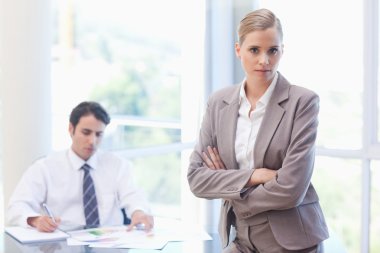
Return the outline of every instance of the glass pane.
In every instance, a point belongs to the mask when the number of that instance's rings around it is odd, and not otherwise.
[[[372,162],[371,167],[371,204],[371,213],[370,236],[370,252],[373,253],[380,252],[380,243],[379,239],[380,231],[380,161],[378,160]]]
[[[73,107],[83,100],[97,100],[111,113],[111,123],[106,129],[102,148],[111,150],[140,149],[166,145],[165,147],[181,142],[192,142],[198,134],[196,130],[199,116],[200,93],[203,89],[204,33],[205,2],[201,0],[178,1],[174,0],[142,0],[136,1],[114,0],[107,1],[91,0],[54,0],[55,23],[53,28],[54,34],[52,49],[52,113],[53,149],[65,149],[71,144],[70,136],[62,134],[67,132],[68,116]],[[180,151],[163,155],[147,156],[132,159],[137,183],[145,189],[147,196],[153,205],[153,214],[172,217],[180,217],[181,181],[181,156]]]
[[[327,243],[335,247],[344,247],[348,253],[355,253],[360,252],[360,246],[361,204],[361,163],[357,160],[322,157],[317,157],[312,181],[319,195],[321,205],[329,226],[330,238]]]
[[[379,27],[378,33],[378,37],[377,39],[378,45],[374,45],[377,46],[378,53],[377,58],[377,69],[378,67],[377,74],[377,142],[380,143],[380,49],[379,51],[380,45],[380,19],[377,25],[378,29]],[[377,4],[379,8],[377,9],[377,13],[380,13],[380,4],[379,6],[378,2],[371,2],[375,5]],[[374,21],[376,17],[373,17]]]
[[[279,69],[291,83],[303,86],[312,89],[320,95],[320,124],[318,136],[318,145],[328,148],[357,149],[361,148],[362,116],[363,66],[362,60],[363,44],[362,34],[363,30],[362,1],[330,0],[307,1],[301,0],[284,1],[280,0],[266,0],[260,1],[260,7],[270,8],[281,20],[284,32],[284,55]],[[289,6],[296,6],[297,11]]]
[[[181,130],[179,129],[160,128],[152,127],[131,126],[125,125],[111,125],[107,128],[107,132],[102,144],[103,149],[111,149],[115,150],[135,148],[141,148],[167,144],[179,142],[181,141]]]
[[[134,170],[135,182],[143,188],[149,201],[153,207],[153,214],[157,216],[181,218],[180,210],[181,198],[181,182],[180,178],[181,170],[181,155],[179,151],[178,153],[173,153],[162,155],[144,157],[131,159]]]
[[[151,0],[132,1],[116,0],[105,1],[81,0],[76,1],[56,0],[55,7],[56,21],[54,31],[52,72],[53,132],[53,145],[55,149],[65,148],[70,140],[62,138],[62,133],[66,131],[68,114],[75,105],[84,100],[94,100],[99,102],[113,115],[126,115],[154,120],[167,121],[181,121],[181,38],[178,34],[182,25],[181,20],[181,5],[180,1],[172,0],[155,1]],[[178,139],[179,131],[170,129],[149,129],[149,126],[138,129],[140,125],[128,126],[122,125],[117,127],[117,135],[114,139],[121,137],[120,141],[114,142],[115,148],[138,147],[149,145],[155,145]],[[148,134],[142,143],[132,140],[143,134]]]

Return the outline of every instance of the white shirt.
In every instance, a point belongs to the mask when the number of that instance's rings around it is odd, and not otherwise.
[[[83,176],[83,169],[80,169],[85,162],[92,167],[90,173],[93,179],[97,198],[99,215],[100,221],[100,225],[123,225],[123,219],[121,208],[125,208],[129,219],[134,211],[139,210],[150,212],[143,195],[134,185],[129,164],[127,161],[110,153],[98,151],[86,162],[79,157],[70,149],[68,150],[54,153],[44,158],[38,160],[26,170],[11,197],[6,214],[8,225],[22,226],[27,228],[27,218],[35,216],[46,215],[41,207],[43,203],[47,204],[54,216],[60,217],[62,221],[62,225],[69,224],[82,225],[86,224],[84,215],[82,194]]]
[[[256,139],[257,135],[263,119],[265,112],[271,96],[276,85],[278,77],[278,73],[277,72],[271,83],[265,92],[258,101],[254,110],[250,113],[249,113],[252,106],[246,96],[245,89],[246,81],[243,81],[241,86],[240,93],[240,104],[237,123],[236,134],[235,147],[236,159],[238,163],[240,169],[253,169],[254,163],[254,156],[253,152]]]

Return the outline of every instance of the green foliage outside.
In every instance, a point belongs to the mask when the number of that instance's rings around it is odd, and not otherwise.
[[[82,59],[89,62],[100,62],[107,67],[103,70],[112,73],[106,81],[100,79],[91,93],[90,99],[100,102],[108,110],[111,115],[118,115],[164,121],[180,121],[181,106],[180,99],[181,94],[178,64],[180,53],[178,45],[164,39],[150,38],[149,31],[141,31],[140,35],[129,31],[128,27],[118,27],[106,21],[99,23],[96,17],[91,16],[86,9],[78,5],[76,9],[81,15],[77,15],[76,23],[77,35],[75,42]],[[149,200],[154,203],[173,205],[180,205],[180,153],[171,154],[133,159],[135,180],[144,189]],[[111,134],[106,136],[103,144],[110,149],[126,149],[148,147],[178,142],[182,139],[180,129],[176,129],[142,126],[117,125],[116,129],[108,129]]]
[[[374,161],[371,165],[372,170],[371,171],[371,176],[372,180],[371,182],[372,186],[371,197],[371,216],[370,237],[370,252],[373,253],[380,252],[380,242],[379,238],[380,232],[380,184],[379,186],[380,178],[380,161]]]
[[[150,31],[140,29],[140,34],[130,32],[128,26],[115,26],[106,20],[100,23],[97,16],[91,16],[91,10],[77,5],[75,45],[84,61],[101,61],[114,71],[111,77],[105,81],[99,80],[96,87],[91,93],[90,99],[100,101],[113,115],[124,115],[171,121],[175,120],[179,121],[181,112],[180,101],[181,92],[180,88],[179,49],[175,43],[155,37],[149,37]],[[360,253],[361,195],[361,166],[359,161],[354,160],[317,157],[314,175],[312,181],[320,197],[320,201],[330,230],[336,234],[350,253]],[[135,181],[142,186],[151,202],[169,205],[180,205],[180,174],[181,162],[180,153],[133,158]],[[105,142],[111,149],[124,149],[156,146],[180,141],[180,130],[171,129],[120,125]],[[361,113],[359,105],[353,113],[355,119],[342,130],[348,134],[341,134],[342,129],[336,126],[336,120],[321,120],[319,141],[319,145],[330,147],[360,147],[360,131]],[[371,253],[380,252],[380,244],[378,240],[380,219],[380,189],[376,187],[380,179],[372,182],[371,229]],[[321,103],[321,111],[327,118],[336,119],[337,115],[344,116],[341,104],[357,104],[355,99],[336,92],[330,92],[326,101],[333,101],[333,104]],[[131,27],[139,25],[135,22]]]
[[[136,173],[136,179],[149,194],[148,198],[153,202],[157,202],[163,204],[180,204],[180,194],[181,190],[180,183],[180,173],[181,162],[179,153],[175,154],[166,154],[166,155],[146,157],[137,158],[133,159],[133,162]],[[140,170],[140,173],[136,172]]]
[[[325,217],[331,234],[335,234],[338,240],[342,242],[348,253],[356,253],[360,251],[361,197],[361,166],[359,161],[355,160],[342,159],[321,157],[317,157],[312,182],[318,193]]]

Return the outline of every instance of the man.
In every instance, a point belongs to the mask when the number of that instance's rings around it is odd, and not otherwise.
[[[123,225],[123,217],[121,208],[125,208],[127,214],[131,219],[130,229],[141,224],[148,232],[153,226],[153,217],[148,214],[149,208],[141,192],[133,185],[132,177],[128,162],[110,153],[97,151],[97,148],[101,142],[106,126],[110,121],[110,117],[100,104],[93,102],[82,102],[72,110],[70,117],[69,132],[72,139],[72,145],[68,150],[55,153],[38,160],[26,170],[10,199],[7,214],[7,221],[9,225],[21,226],[26,227],[31,226],[43,232],[51,232],[60,227],[80,226],[91,227],[110,225]]]

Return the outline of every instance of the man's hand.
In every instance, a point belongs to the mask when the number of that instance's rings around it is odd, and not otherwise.
[[[208,146],[207,149],[207,154],[206,152],[202,152],[202,156],[204,163],[204,165],[211,169],[216,170],[222,169],[226,169],[224,164],[218,152],[217,148]]]
[[[54,232],[58,227],[61,221],[59,217],[55,217],[55,223],[52,218],[48,216],[37,216],[35,217],[28,217],[27,220],[28,225],[29,225],[36,228],[38,231],[43,232]]]
[[[246,187],[250,187],[256,185],[263,184],[273,179],[277,176],[277,171],[266,168],[258,168],[257,170],[256,168],[251,176],[251,177],[246,186]]]
[[[138,211],[133,212],[131,219],[131,224],[128,226],[127,231],[131,231],[132,230],[139,225],[143,225],[144,230],[147,232],[148,232],[153,228],[154,224],[153,216],[149,215],[144,212],[140,210],[136,210]]]

